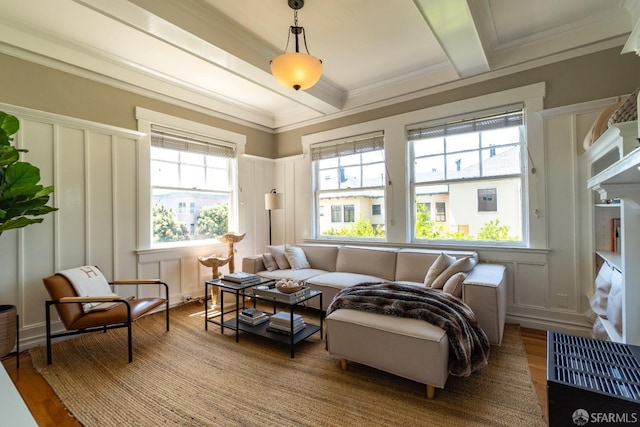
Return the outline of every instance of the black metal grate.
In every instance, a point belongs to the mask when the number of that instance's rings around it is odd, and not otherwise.
[[[548,374],[549,378],[562,383],[613,396],[636,401],[640,400],[640,363],[628,345],[612,342],[574,336],[558,333],[548,334],[551,340],[549,348],[552,352],[549,359]]]

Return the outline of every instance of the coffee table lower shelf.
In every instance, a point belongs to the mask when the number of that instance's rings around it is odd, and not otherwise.
[[[306,327],[292,336],[290,335],[273,332],[267,330],[269,322],[268,321],[258,325],[251,325],[238,321],[238,329],[241,331],[268,338],[274,341],[290,345],[291,357],[294,357],[294,345],[304,340],[314,334],[321,331],[321,327],[313,324],[306,324]],[[225,321],[223,324],[224,327],[236,331],[236,318]]]

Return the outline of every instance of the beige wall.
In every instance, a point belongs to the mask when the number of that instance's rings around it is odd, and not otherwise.
[[[137,130],[137,122],[135,116],[135,107],[137,106],[242,134],[247,135],[246,154],[272,158],[276,157],[275,138],[272,133],[237,124],[215,117],[160,101],[37,64],[6,55],[0,54],[0,102],[20,106],[133,130]]]
[[[611,49],[532,69],[466,86],[382,108],[369,111],[342,118],[277,134],[277,157],[284,157],[303,153],[300,143],[302,135],[310,134],[429,107],[534,83],[546,82],[547,95],[544,101],[546,109],[619,95],[632,93],[640,84],[640,58],[631,54],[620,55],[621,47]]]

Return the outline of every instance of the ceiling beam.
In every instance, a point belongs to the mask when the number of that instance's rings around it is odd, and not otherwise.
[[[459,77],[467,77],[490,71],[489,63],[466,0],[414,0],[414,3],[433,32]]]

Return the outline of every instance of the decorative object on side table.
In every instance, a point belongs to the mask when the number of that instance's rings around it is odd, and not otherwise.
[[[304,282],[298,282],[291,280],[279,280],[275,285],[278,290],[283,293],[289,294],[297,292],[305,286]]]
[[[199,262],[203,265],[212,268],[212,279],[216,280],[222,275],[219,271],[219,267],[226,265],[230,259],[229,257],[225,257],[219,254],[215,254],[207,257],[198,257]],[[215,312],[219,309],[218,305],[218,301],[219,289],[215,286],[211,286],[211,307]]]
[[[234,245],[244,239],[246,233],[229,232],[217,239],[222,242],[227,243],[228,247],[228,251],[227,255],[229,259],[228,263],[229,267],[229,273],[235,273],[235,261],[234,257],[235,251]]]

